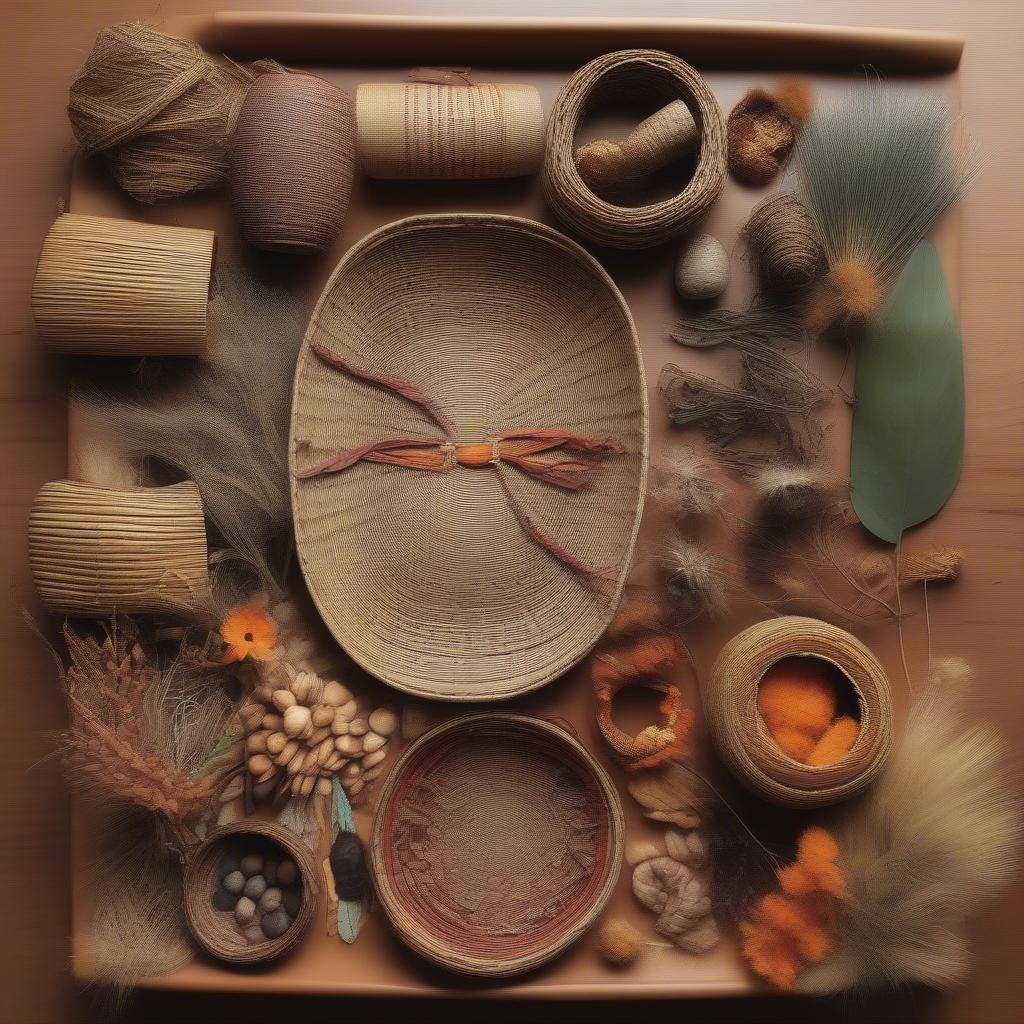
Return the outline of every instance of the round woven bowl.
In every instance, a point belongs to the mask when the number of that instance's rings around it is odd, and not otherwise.
[[[637,49],[613,52],[594,59],[571,76],[561,90],[550,115],[543,178],[545,198],[562,221],[592,243],[623,249],[636,249],[654,246],[679,236],[717,200],[724,185],[726,172],[726,135],[721,110],[704,77],[683,60],[662,51]],[[575,159],[576,137],[580,124],[606,97],[634,97],[659,108],[678,98],[688,105],[701,134],[700,150],[692,178],[683,190],[667,200],[640,206],[620,206],[595,194],[579,174]]]
[[[544,225],[514,217],[450,214],[409,218],[384,227],[354,246],[338,265],[314,310],[296,370],[291,429],[292,498],[297,551],[309,590],[334,637],[358,663],[385,683],[425,698],[467,701],[508,698],[542,686],[576,664],[597,641],[612,616],[628,572],[643,503],[648,455],[647,399],[635,329],[624,299],[598,263],[575,243]],[[344,450],[395,438],[492,445],[502,433],[555,429],[616,442],[622,451],[601,459],[588,489],[570,492],[503,462],[433,472],[362,461],[341,472],[299,480],[295,474]],[[415,403],[327,364],[310,349],[319,345],[366,372],[412,383],[426,393],[451,421],[448,435]],[[543,540],[608,575],[598,580],[560,560]]]
[[[527,972],[561,953],[593,924],[611,895],[619,873],[623,835],[622,811],[615,790],[603,769],[577,740],[555,725],[512,713],[477,714],[448,722],[427,733],[407,749],[387,779],[379,799],[370,852],[371,869],[380,903],[396,932],[413,950],[446,969],[477,976],[504,977]]]
[[[184,876],[184,895],[186,919],[191,933],[202,948],[219,960],[239,964],[258,964],[279,957],[297,945],[312,922],[319,896],[319,886],[314,862],[308,849],[293,832],[275,823],[252,820],[244,820],[216,829],[187,859]],[[303,898],[297,915],[291,927],[278,938],[250,944],[238,931],[231,912],[216,910],[211,901],[217,882],[217,871],[223,856],[239,844],[239,837],[255,836],[283,850],[298,866],[303,885]]]
[[[796,808],[811,808],[837,803],[863,790],[881,772],[892,743],[892,709],[888,680],[882,667],[870,650],[852,635],[836,626],[810,618],[792,616],[766,620],[741,632],[722,648],[704,692],[705,711],[716,749],[733,774],[749,788],[769,801]],[[787,756],[778,746],[756,708],[759,683],[771,666],[788,657],[813,657],[832,664],[851,684],[860,709],[860,732],[850,751],[838,761],[828,766],[808,766]]]

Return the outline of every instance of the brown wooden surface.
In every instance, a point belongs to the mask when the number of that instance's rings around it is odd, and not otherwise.
[[[65,425],[60,368],[44,355],[32,335],[28,299],[38,247],[66,189],[73,144],[64,113],[67,86],[101,25],[127,17],[154,17],[218,7],[215,0],[170,0],[158,6],[124,0],[78,3],[8,3],[4,37],[0,171],[6,241],[0,263],[4,333],[0,401],[5,507],[2,569],[7,588],[3,611],[7,729],[0,747],[0,872],[4,921],[0,965],[0,1020],[27,1024],[108,1018],[74,991],[68,968],[68,809],[53,765],[43,760],[48,750],[45,731],[61,724],[62,709],[47,655],[21,622],[20,607],[35,608],[23,539],[28,505],[39,483],[64,474]],[[1024,146],[1019,134],[1019,47],[1024,19],[1015,5],[986,2],[829,4],[785,0],[771,5],[725,0],[710,10],[694,3],[639,0],[629,14],[763,18],[960,31],[967,40],[961,74],[962,105],[987,155],[982,176],[964,206],[960,293],[967,362],[968,444],[964,480],[936,530],[936,539],[961,541],[968,550],[968,576],[960,589],[933,604],[933,618],[941,651],[965,655],[979,667],[979,713],[1000,721],[1013,744],[1018,780],[1023,748],[1020,615],[1024,547],[1020,538],[1022,394],[1020,324],[1024,318],[1019,242],[1024,221],[1020,177]],[[975,924],[973,931],[979,961],[968,985],[950,994],[910,993],[896,998],[828,1002],[773,1000],[603,1009],[606,1019],[686,1013],[699,1020],[774,1020],[833,1019],[998,1024],[1021,1020],[1024,991],[1020,960],[1024,890],[1019,884]],[[341,1013],[370,1018],[381,1010],[354,1001],[246,1002],[232,996],[143,993],[126,1017],[141,1020],[270,1020],[280,1015],[333,1020]],[[599,1019],[601,1007],[471,1007],[461,1003],[448,1017]],[[487,0],[391,0],[387,9],[404,13],[505,14],[508,5]],[[623,14],[623,6],[587,0],[523,0],[514,13]],[[380,10],[366,1],[347,10]],[[308,3],[310,10],[344,6]]]

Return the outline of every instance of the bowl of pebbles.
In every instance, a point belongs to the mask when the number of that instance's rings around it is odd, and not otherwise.
[[[244,964],[255,964],[277,958],[298,944],[311,922],[318,897],[318,887],[310,854],[295,835],[278,824],[246,819],[223,827],[212,833],[187,861],[184,880],[186,918],[193,936],[206,951],[222,961]]]

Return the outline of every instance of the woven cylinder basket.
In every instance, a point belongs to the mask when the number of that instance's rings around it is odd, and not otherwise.
[[[809,617],[787,616],[758,623],[737,635],[725,645],[716,661],[708,684],[704,690],[704,703],[711,734],[719,755],[739,780],[763,798],[792,808],[812,808],[836,803],[858,794],[874,780],[883,767],[892,743],[892,710],[890,692],[885,672],[871,651],[851,634],[835,626]],[[812,657],[830,663],[850,682],[859,708],[860,731],[849,753],[831,765],[809,766],[791,758],[779,748],[757,709],[757,696],[761,679],[772,665],[789,657]]]
[[[65,213],[57,219],[44,241],[32,293],[32,311],[39,337],[51,348],[69,354],[127,356],[196,356],[207,352],[207,312],[215,239],[213,231],[150,224]]]
[[[370,852],[371,869],[380,903],[395,931],[412,949],[444,968],[471,975],[502,978],[530,970],[560,954],[593,924],[615,888],[621,862],[623,823],[619,800],[607,774],[580,743],[558,726],[518,714],[478,714],[447,722],[418,739],[404,753],[386,781],[379,798]]]
[[[353,247],[337,267],[316,306],[297,364],[291,430],[292,494],[297,551],[310,593],[335,638],[358,663],[388,684],[422,697],[462,701],[504,699],[541,686],[577,663],[596,642],[613,614],[628,571],[643,502],[648,451],[646,393],[633,321],[615,285],[592,257],[563,235],[533,221],[492,215],[420,216],[385,226]],[[518,431],[562,432],[614,441],[615,453],[601,459],[586,488],[575,491],[539,479],[500,456],[501,438]],[[390,455],[304,480],[311,466],[392,438],[433,452],[439,461],[430,472],[391,463]],[[470,469],[461,455],[467,446],[484,454]],[[350,368],[348,373],[328,364],[313,348]],[[553,452],[554,461],[576,458]]]
[[[55,613],[76,616],[104,617],[114,614],[181,613],[207,597],[210,588],[206,534],[202,501],[195,483],[185,482],[165,487],[118,489],[64,480],[44,484],[34,499],[29,520],[29,556],[36,587],[45,607]]]

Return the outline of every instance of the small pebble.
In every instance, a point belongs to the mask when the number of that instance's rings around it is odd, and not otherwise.
[[[292,917],[296,916],[301,905],[302,895],[298,889],[292,888],[283,892],[282,897],[282,908]]]
[[[373,711],[369,717],[369,726],[376,733],[385,737],[390,737],[395,731],[398,725],[398,716],[392,708],[385,706]]]
[[[223,888],[230,894],[237,896],[242,894],[246,880],[244,874],[238,869],[227,874],[223,880]]]
[[[243,895],[238,901],[235,907],[235,916],[237,921],[243,928],[253,922],[255,918],[256,907],[253,900]]]
[[[677,291],[682,298],[692,300],[707,300],[715,298],[722,294],[727,286],[729,277],[729,258],[722,244],[715,237],[705,234],[698,234],[685,244],[680,254],[676,267],[675,279]]]
[[[268,888],[266,880],[262,874],[258,874],[251,877],[247,880],[243,891],[245,896],[255,901],[259,899]]]
[[[291,859],[285,859],[280,862],[277,871],[277,881],[282,886],[293,886],[299,879],[299,873],[296,864]]]
[[[257,854],[249,854],[242,858],[240,864],[240,869],[243,875],[247,878],[259,874],[263,867],[264,858]]]
[[[253,923],[243,929],[243,936],[249,944],[255,945],[266,940],[262,927],[259,923]]]
[[[261,921],[261,927],[264,934],[268,939],[276,939],[285,933],[292,923],[292,919],[282,907],[273,912],[265,915]]]
[[[272,887],[266,889],[258,901],[257,908],[260,913],[270,913],[275,911],[282,906],[282,891],[276,887]]]
[[[220,911],[230,911],[234,909],[237,901],[237,895],[231,893],[221,884],[216,886],[212,901],[214,908]]]

